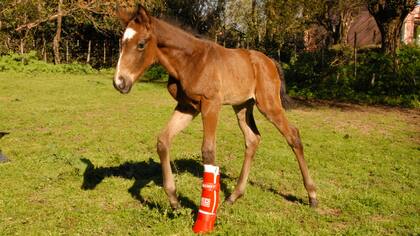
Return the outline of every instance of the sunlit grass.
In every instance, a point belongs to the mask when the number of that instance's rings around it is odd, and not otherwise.
[[[0,165],[0,235],[44,235],[53,234],[110,235],[149,235],[187,235],[192,233],[191,229],[200,195],[201,158],[200,153],[202,130],[200,116],[175,139],[171,151],[179,194],[184,208],[177,212],[172,212],[162,187],[158,157],[155,151],[156,137],[170,116],[175,104],[167,92],[164,84],[142,83],[136,85],[131,94],[123,96],[113,89],[110,74],[88,75],[16,74],[0,73],[0,131],[9,131],[9,135],[0,140],[0,148],[12,161]],[[232,206],[222,205],[214,234],[252,235],[263,234],[271,235],[354,234],[358,235],[381,234],[415,235],[420,233],[419,224],[420,195],[419,180],[420,158],[419,111],[373,108],[356,106],[342,107],[315,106],[298,108],[287,113],[290,120],[300,129],[311,174],[317,183],[320,205],[317,211],[309,208],[297,164],[290,149],[276,130],[256,111],[256,120],[263,138],[252,168],[246,195]],[[243,139],[231,107],[225,107],[222,112],[218,133],[217,159],[226,177],[222,180],[225,186],[221,194],[223,198],[233,189],[243,160]]]

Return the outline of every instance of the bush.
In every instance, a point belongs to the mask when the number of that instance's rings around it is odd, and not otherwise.
[[[287,82],[291,95],[295,95],[310,98],[333,99],[356,102],[377,103],[392,105],[399,105],[413,107],[419,107],[419,100],[420,52],[419,48],[405,46],[398,50],[395,56],[383,54],[374,49],[361,50],[358,55],[357,63],[355,68],[352,50],[343,48],[314,52],[305,52],[295,57],[297,58],[285,67]]]
[[[19,54],[13,53],[6,55],[0,57],[0,72],[8,71],[28,73],[35,73],[39,72],[46,73],[58,73],[81,74],[87,74],[96,73],[97,71],[90,66],[91,65],[74,63],[70,64],[64,64],[56,65],[47,63],[43,61],[38,60],[35,50],[25,54]]]
[[[144,81],[150,81],[148,82],[155,81],[167,81],[169,76],[164,68],[160,65],[154,65],[148,69],[143,76],[141,80]]]
[[[93,69],[90,65],[86,64],[73,63],[71,64],[62,64],[56,65],[52,64],[39,60],[35,51],[30,52],[22,55],[20,54],[12,53],[0,57],[0,72],[4,72],[9,71],[13,72],[30,73],[51,73],[74,74],[91,74],[100,72],[106,74],[115,74],[114,68],[101,69],[100,71]],[[168,75],[162,66],[158,65],[153,65],[150,69],[145,72],[141,81],[168,81]]]

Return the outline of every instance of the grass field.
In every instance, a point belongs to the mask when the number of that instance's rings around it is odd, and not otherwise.
[[[200,116],[174,140],[172,156],[178,190],[183,208],[175,213],[171,209],[161,185],[159,160],[155,150],[156,137],[170,116],[175,103],[166,91],[165,85],[157,83],[140,83],[135,86],[131,94],[122,96],[112,88],[110,74],[82,76],[70,75],[0,73],[0,131],[9,131],[9,135],[0,140],[0,148],[12,161],[0,165],[0,235],[189,235],[200,198],[201,179],[200,174],[202,170],[200,154],[202,131]],[[328,235],[335,234],[358,235],[420,235],[420,111],[324,103],[311,103],[287,112],[289,119],[300,128],[310,171],[317,185],[320,204],[316,210],[309,207],[296,160],[284,140],[267,120],[257,112],[256,119],[263,138],[256,156],[245,196],[232,206],[221,204],[214,235]],[[218,130],[217,161],[224,173],[222,198],[231,193],[239,173],[243,158],[243,139],[231,107],[224,107]]]

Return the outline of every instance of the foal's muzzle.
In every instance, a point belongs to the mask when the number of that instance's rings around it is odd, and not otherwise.
[[[121,76],[119,76],[119,77],[113,80],[113,84],[114,88],[118,90],[120,93],[125,94],[129,93],[132,87],[132,83],[131,80],[125,78]],[[118,82],[115,81],[119,80],[118,81]]]

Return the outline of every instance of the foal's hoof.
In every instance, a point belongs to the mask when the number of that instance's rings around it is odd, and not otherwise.
[[[242,196],[243,195],[237,195],[233,193],[233,194],[230,195],[225,201],[226,201],[228,205],[233,205],[236,201],[236,200]]]
[[[236,200],[234,200],[229,197],[230,198],[228,198],[225,200],[226,204],[231,205],[233,205],[235,201]]]
[[[172,202],[174,203],[170,203],[172,210],[174,210],[174,211],[181,208],[181,206],[179,202]]]
[[[6,156],[2,154],[2,153],[0,149],[0,163],[5,163],[10,161]]]
[[[231,205],[235,203],[239,198],[243,197],[244,193],[245,192],[235,191],[226,199],[226,202]]]
[[[318,200],[315,198],[309,198],[310,207],[312,208],[316,208],[318,205]]]

